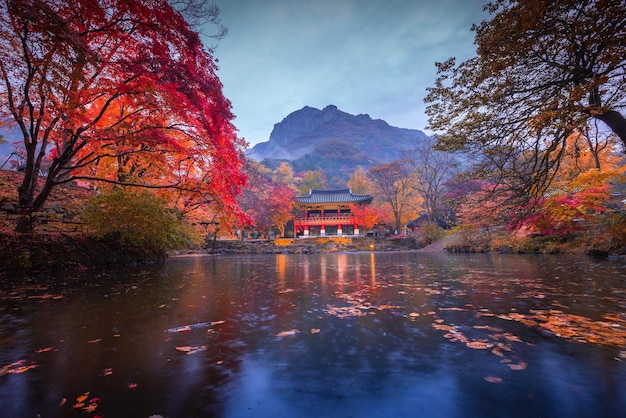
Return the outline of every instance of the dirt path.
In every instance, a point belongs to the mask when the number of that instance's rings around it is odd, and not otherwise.
[[[453,237],[445,237],[417,251],[422,252],[433,253],[446,251],[445,247],[455,238]]]

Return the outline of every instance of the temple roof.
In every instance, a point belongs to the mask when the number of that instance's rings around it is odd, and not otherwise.
[[[349,188],[344,189],[326,190],[310,190],[309,194],[302,196],[298,196],[295,198],[297,203],[306,204],[317,204],[340,203],[370,203],[373,198],[371,194],[353,194]]]

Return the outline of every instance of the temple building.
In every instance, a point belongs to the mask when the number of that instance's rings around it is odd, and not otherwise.
[[[372,202],[373,197],[369,194],[353,194],[350,188],[333,190],[311,190],[307,195],[295,197],[295,204],[301,213],[299,218],[294,219],[294,236],[306,236],[317,235],[321,236],[332,235],[360,235],[359,227],[350,210],[350,205],[366,205]]]

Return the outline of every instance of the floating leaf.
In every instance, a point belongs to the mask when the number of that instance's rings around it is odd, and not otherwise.
[[[91,344],[97,343],[102,341],[102,339],[100,338],[96,339],[90,340],[87,342]]]
[[[26,362],[26,360],[20,360],[10,364],[0,367],[0,376],[11,374],[20,374],[37,367],[37,364],[33,363],[29,365],[24,365]]]
[[[291,336],[297,334],[299,331],[296,329],[291,329],[293,330],[284,331],[280,332],[274,336],[279,337]]]
[[[130,389],[134,389],[138,387],[138,383],[130,383],[126,386]]]
[[[47,352],[54,350],[54,347],[51,346],[40,349],[38,349],[34,352],[38,353],[42,353]]]
[[[495,346],[491,343],[486,342],[482,341],[472,341],[466,343],[466,346],[473,349],[487,349],[492,347]]]
[[[205,322],[187,325],[171,328],[167,329],[166,332],[169,333],[174,333],[186,331],[189,331],[193,329],[210,327],[211,326],[219,325],[225,323],[225,321],[215,321],[211,322]]]
[[[207,349],[207,346],[178,346],[174,348],[179,351],[186,352],[186,354],[193,354],[197,352],[204,351]]]
[[[315,334],[320,332],[321,330],[317,328],[312,328],[311,331],[312,334]]]
[[[515,364],[508,364],[509,368],[512,370],[522,370],[526,369],[528,363],[522,362]]]
[[[82,403],[86,400],[88,399],[90,392],[85,392],[84,394],[77,397],[76,400],[77,403]]]
[[[504,353],[498,348],[496,347],[491,350],[492,354],[493,354],[500,357],[505,357]]]
[[[97,408],[97,403],[93,402],[90,402],[87,406],[83,407],[83,409],[86,413],[90,413],[94,412]]]
[[[502,382],[502,378],[494,376],[487,376],[483,379],[486,381],[492,383],[500,383]]]

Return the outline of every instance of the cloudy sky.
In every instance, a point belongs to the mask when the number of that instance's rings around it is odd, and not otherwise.
[[[475,49],[471,24],[478,23],[488,16],[481,11],[484,0],[213,0],[221,8],[221,21],[228,29],[228,36],[218,41],[207,39],[207,45],[215,47],[215,56],[219,61],[218,75],[224,85],[224,94],[231,100],[236,118],[234,122],[240,133],[251,145],[268,140],[274,125],[290,113],[307,105],[321,109],[332,103],[345,112],[355,114],[365,113],[376,119],[383,119],[393,126],[425,130],[426,122],[423,99],[436,74],[434,63],[454,56],[462,60],[473,56]]]

